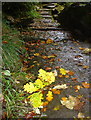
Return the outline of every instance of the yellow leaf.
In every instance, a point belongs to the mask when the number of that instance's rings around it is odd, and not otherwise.
[[[52,102],[53,97],[52,93],[53,92],[49,91],[48,92],[46,99],[47,100],[50,102],[51,100]]]
[[[39,53],[35,53],[34,56],[39,56],[40,54]]]
[[[62,68],[60,68],[60,72],[62,75],[66,75],[66,70]]]
[[[49,38],[50,39],[47,39],[46,43],[48,44],[53,43],[53,40]]]
[[[83,68],[84,69],[89,68],[89,66],[84,65]]]
[[[60,109],[60,106],[58,105],[54,107],[53,110],[56,111]]]

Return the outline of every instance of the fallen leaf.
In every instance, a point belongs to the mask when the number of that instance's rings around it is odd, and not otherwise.
[[[63,75],[58,75],[58,77],[62,78],[63,77],[65,76]]]
[[[67,108],[72,110],[73,108],[74,110],[75,101],[76,103],[76,98],[70,95],[68,96],[70,97],[66,98],[68,100],[60,100],[61,104],[67,107]]]
[[[62,97],[61,99],[62,101],[66,101],[67,99],[67,97]]]
[[[57,70],[53,70],[52,73],[55,75],[53,76],[57,76],[58,75]]]
[[[2,41],[2,43],[7,44],[9,42],[7,41]]]
[[[80,112],[78,114],[78,118],[85,118],[84,114]]]
[[[45,70],[51,70],[53,68],[49,67],[46,67]]]
[[[60,105],[56,105],[53,109],[55,111],[59,110],[60,109]]]
[[[69,76],[67,75],[65,75],[65,78],[69,78]]]
[[[41,112],[45,112],[47,109],[48,108],[43,108],[42,107]]]
[[[25,116],[26,119],[30,119],[34,117],[33,116],[37,115],[32,111],[33,112],[30,112],[27,114]]]
[[[84,50],[86,48],[79,47],[80,50]]]
[[[78,79],[74,77],[74,78],[71,79],[75,82],[78,82],[76,80]]]
[[[81,52],[84,54],[86,54],[91,53],[91,49],[90,48],[86,48]]]
[[[58,58],[58,61],[60,61],[62,60]]]
[[[70,75],[74,75],[74,72],[73,71],[69,71],[68,74]]]
[[[40,54],[39,53],[35,53],[34,56],[39,56]]]
[[[34,112],[34,113],[38,114],[42,114],[40,112],[40,109],[38,108],[33,108]]]
[[[90,86],[90,84],[86,82],[82,82],[83,87],[85,88],[89,88]]]
[[[46,43],[48,44],[53,43],[53,40],[49,38],[50,39],[47,39]]]
[[[55,66],[56,70],[57,69],[61,68],[59,66]]]
[[[48,59],[48,57],[46,56],[40,56],[44,59]]]
[[[50,90],[55,94],[60,94],[60,90],[54,89]]]
[[[33,65],[32,65],[28,68],[33,68],[35,66]]]
[[[43,102],[43,106],[44,106],[48,105],[48,101],[44,101],[46,102]]]
[[[49,55],[48,58],[50,58],[57,57],[53,54],[51,55]]]
[[[50,92],[49,90],[46,98],[46,100],[50,102],[51,100],[52,102],[53,96],[51,90]]]
[[[83,69],[86,69],[90,67],[85,65],[84,64]]]
[[[75,92],[78,92],[82,87],[83,89],[83,87],[79,85],[75,85],[77,86],[74,86]]]
[[[65,89],[69,87],[65,84],[61,84],[63,85],[57,85],[54,87],[52,88],[55,89]]]
[[[80,99],[76,98],[75,105],[74,106],[74,110],[80,110],[83,106],[85,103],[83,100],[81,103]]]
[[[60,72],[62,75],[66,75],[66,70],[62,68],[60,68]]]

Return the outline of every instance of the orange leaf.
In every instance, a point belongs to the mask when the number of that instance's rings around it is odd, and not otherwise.
[[[54,89],[50,90],[55,94],[60,94],[60,90]]]
[[[61,68],[59,66],[55,66],[56,70],[57,69]]]
[[[65,76],[63,75],[58,75],[58,77],[62,78],[63,77]]]
[[[43,108],[42,107],[41,112],[45,112],[47,109],[48,108]]]
[[[84,48],[80,47],[79,48],[80,50],[84,50]]]
[[[9,42],[5,41],[2,41],[2,43],[7,44]]]
[[[66,101],[68,99],[65,97],[60,98],[63,100],[61,101]]]
[[[58,61],[60,61],[62,60],[58,58]]]
[[[69,75],[73,75],[75,73],[73,71],[69,71],[68,73]]]
[[[48,57],[46,56],[40,56],[44,59],[48,59]]]
[[[65,78],[69,78],[69,76],[67,75],[65,75]]]
[[[89,88],[90,86],[90,84],[86,82],[82,82],[83,87],[85,88]]]
[[[76,80],[78,78],[72,78],[72,80]]]
[[[41,106],[45,106],[48,105],[48,101],[43,102],[43,105]]]
[[[53,68],[49,67],[46,67],[45,70],[51,70]]]
[[[46,97],[46,100],[50,101],[48,102],[52,101],[53,97],[51,95],[50,97]]]

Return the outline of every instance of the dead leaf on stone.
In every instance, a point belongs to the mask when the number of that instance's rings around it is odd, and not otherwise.
[[[86,82],[82,82],[83,87],[85,88],[89,88],[90,86],[90,84]]]

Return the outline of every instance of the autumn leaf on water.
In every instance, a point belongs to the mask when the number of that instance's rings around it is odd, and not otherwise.
[[[53,97],[52,93],[53,92],[49,91],[48,92],[46,99],[47,100],[50,102],[51,100],[52,102]]]
[[[62,75],[66,75],[66,70],[62,68],[60,68],[60,72]]]

